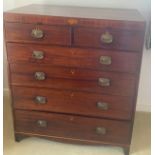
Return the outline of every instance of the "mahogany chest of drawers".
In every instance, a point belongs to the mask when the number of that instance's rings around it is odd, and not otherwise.
[[[9,80],[12,98],[12,107],[14,119],[15,140],[20,141],[23,137],[36,136],[66,142],[102,145],[100,144],[110,145],[114,145],[123,147],[126,155],[129,154],[129,149],[131,141],[138,85],[143,45],[145,29],[145,23],[139,13],[134,10],[106,9],[85,8],[61,6],[31,5],[10,11],[4,13],[4,28],[8,62]]]

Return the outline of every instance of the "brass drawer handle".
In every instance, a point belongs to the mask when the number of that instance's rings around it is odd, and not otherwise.
[[[38,59],[39,60],[44,58],[44,52],[40,51],[33,51],[32,56],[34,59]]]
[[[37,120],[37,126],[39,127],[46,128],[47,126],[47,121],[43,120]]]
[[[106,133],[106,128],[102,127],[97,127],[96,130],[96,134],[103,135],[107,134]]]
[[[112,62],[111,57],[109,56],[101,56],[99,61],[100,61],[101,64],[106,65],[110,65]]]
[[[101,35],[101,39],[100,37],[102,43],[109,44],[113,42],[113,36],[107,31]]]
[[[44,34],[44,32],[38,28],[34,28],[36,29],[32,29],[31,36],[35,39],[39,39],[43,38]]]
[[[98,84],[103,87],[106,86],[110,86],[110,79],[106,78],[99,78],[98,80]]]
[[[45,80],[46,76],[44,72],[35,72],[34,76],[36,80]]]
[[[109,109],[108,104],[109,103],[101,102],[97,102],[97,108],[103,110],[108,110]]]
[[[46,97],[40,96],[36,96],[34,101],[36,102],[34,103],[41,104],[46,104],[47,102],[47,101]]]

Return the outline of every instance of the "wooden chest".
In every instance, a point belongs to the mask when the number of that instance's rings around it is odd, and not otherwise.
[[[129,154],[135,110],[142,53],[145,29],[145,23],[139,13],[134,10],[106,9],[85,8],[61,6],[32,5],[10,11],[4,13],[4,28],[8,62],[9,80],[12,97],[12,105],[14,120],[15,139],[18,141],[25,137],[36,136],[66,142],[89,144],[97,144],[114,145],[123,147],[126,155]]]

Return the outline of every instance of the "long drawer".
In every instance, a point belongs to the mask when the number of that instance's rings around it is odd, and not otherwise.
[[[132,109],[132,98],[130,97],[126,97],[107,95],[103,95],[91,93],[78,92],[74,91],[57,90],[51,89],[40,89],[36,88],[18,87],[14,87],[16,86],[12,87],[13,95],[13,107],[16,109],[34,110],[43,111],[55,112],[64,113],[77,114],[86,116],[103,117],[116,119],[129,120],[131,119]]]
[[[71,44],[71,28],[66,26],[59,26],[47,25],[39,24],[39,25],[34,23],[34,24],[13,23],[5,23],[5,37],[6,41],[11,42],[30,43],[46,44],[63,45],[70,46]]]
[[[51,136],[57,137],[64,138],[62,137],[73,139],[84,141],[90,141],[96,143],[101,143],[101,144],[105,143],[110,144],[114,143],[121,144],[129,144],[130,126],[130,122],[122,121],[117,121],[101,119],[83,117],[70,115],[56,114],[40,112],[24,111],[19,110],[15,110],[14,114],[15,116],[15,132],[18,133],[26,133],[45,136],[48,137],[53,137]]]
[[[134,94],[135,82],[135,76],[130,74],[123,74],[106,72],[102,72],[82,69],[66,68],[55,67],[46,65],[24,64],[11,64],[10,66],[11,78],[11,84],[13,85],[22,86],[43,87],[48,88],[67,89],[81,91],[85,91],[110,94],[126,96],[131,96]]]
[[[43,46],[31,44],[19,44],[7,43],[8,62],[12,63],[29,63],[46,64],[50,64],[56,66],[76,67],[81,68],[85,68],[101,70],[110,71],[116,71],[123,72],[134,73],[138,70],[138,66],[139,54],[136,53],[123,51],[124,52],[117,51],[90,49],[74,48],[47,46]]]

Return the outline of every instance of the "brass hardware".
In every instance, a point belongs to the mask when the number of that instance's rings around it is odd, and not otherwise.
[[[32,57],[36,59],[40,59],[39,60],[44,58],[44,52],[40,51],[33,51]]]
[[[46,76],[45,78],[45,73],[43,72],[35,72],[34,76],[36,80],[45,80]]]
[[[106,129],[103,127],[97,127],[96,129],[96,133],[101,135],[105,135],[106,133]]]
[[[46,128],[47,126],[47,121],[43,120],[38,120],[37,123],[38,127]]]
[[[36,29],[32,29],[31,36],[36,39],[38,39],[43,38],[44,34],[43,31],[38,28],[34,28]]]
[[[35,103],[40,104],[46,104],[47,100],[46,97],[40,96],[36,96],[35,99]]]
[[[100,37],[102,43],[109,44],[113,42],[113,36],[107,31],[101,35],[101,39]]]
[[[99,78],[98,80],[98,84],[101,86],[110,86],[110,79],[106,78]]]
[[[76,19],[68,19],[67,22],[69,25],[76,25],[78,22],[78,20]]]
[[[101,56],[100,59],[100,63],[104,65],[109,65],[113,62],[112,61],[110,56]]]
[[[109,108],[107,103],[103,102],[97,102],[97,108],[101,109],[102,110],[108,110],[108,108]]]

